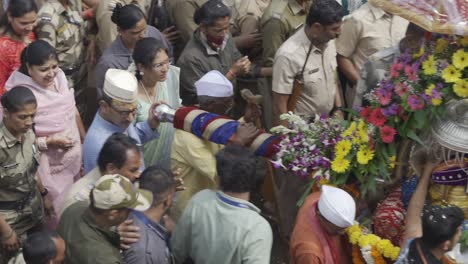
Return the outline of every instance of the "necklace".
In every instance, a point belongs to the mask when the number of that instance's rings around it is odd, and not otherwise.
[[[142,85],[143,91],[144,91],[147,98],[151,105],[152,103],[153,105],[153,101],[149,95],[149,94],[146,88],[142,82],[141,80],[140,83],[141,87]],[[153,89],[157,86],[157,82],[156,84],[153,88]]]

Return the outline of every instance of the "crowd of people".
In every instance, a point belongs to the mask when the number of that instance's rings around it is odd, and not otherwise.
[[[425,30],[364,1],[330,0],[76,0],[0,0],[0,86],[1,106],[0,145],[0,263],[64,263],[68,264],[151,263],[270,263],[274,237],[289,242],[289,263],[308,264],[338,264],[353,263],[345,232],[368,207],[344,190],[326,185],[306,197],[302,207],[295,207],[304,183],[284,171],[273,171],[265,158],[256,156],[248,148],[261,129],[267,130],[276,125],[289,125],[279,116],[291,110],[307,120],[319,115],[344,117],[343,108],[361,104],[363,95],[387,74],[396,56],[407,49],[419,49]],[[442,263],[444,256],[460,239],[463,213],[459,207],[424,206],[430,177],[436,163],[428,160],[416,172],[419,182],[406,211],[406,228],[387,236],[403,248],[398,263]],[[220,145],[161,121],[155,110],[162,103],[174,109],[191,106],[226,118],[239,119],[240,123],[227,145]],[[263,96],[260,105],[246,101],[241,94],[243,87]],[[216,125],[216,120],[204,126]]]

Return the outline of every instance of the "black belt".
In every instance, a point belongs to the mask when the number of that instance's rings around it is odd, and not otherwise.
[[[0,201],[0,210],[13,210],[20,211],[24,209],[36,195],[36,191],[32,191],[34,192],[31,192],[24,197],[19,200],[15,201]]]

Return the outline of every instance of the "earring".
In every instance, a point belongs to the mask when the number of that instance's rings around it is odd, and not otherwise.
[[[143,76],[144,74],[144,72],[140,71],[139,72],[140,76]]]

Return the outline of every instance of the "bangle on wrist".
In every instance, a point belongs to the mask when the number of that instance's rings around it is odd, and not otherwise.
[[[229,74],[234,78],[238,77],[237,76],[237,75],[233,70],[229,70],[228,73]]]
[[[39,137],[41,138],[37,138],[37,144],[39,149],[42,150],[46,150],[48,149],[47,142],[47,137]]]
[[[10,231],[8,235],[4,236],[3,234],[0,238],[0,240],[3,241],[10,239],[13,235],[14,231],[13,228],[10,227]]]

